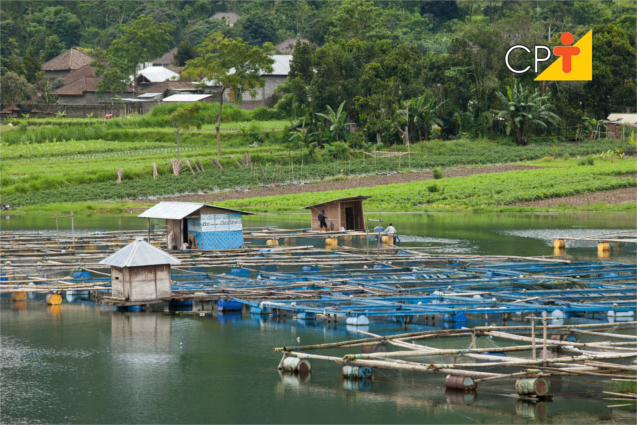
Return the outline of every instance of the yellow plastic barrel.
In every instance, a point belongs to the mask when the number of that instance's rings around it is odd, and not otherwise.
[[[554,248],[559,249],[563,249],[566,247],[566,243],[564,239],[555,239],[554,242]]]
[[[326,238],[325,241],[325,245],[328,246],[337,246],[338,244],[338,239],[336,238]]]
[[[606,242],[599,242],[598,245],[598,251],[602,251],[607,252],[605,251],[610,251],[610,244]]]
[[[393,244],[394,240],[393,236],[387,235],[381,237],[381,242],[385,244]]]
[[[62,303],[62,296],[59,294],[48,294],[46,298],[46,301],[48,305],[61,305]]]
[[[11,299],[14,301],[23,301],[27,300],[27,293],[25,292],[15,292],[11,294]]]
[[[266,242],[266,246],[278,246],[279,244],[278,240],[276,239],[268,239]]]

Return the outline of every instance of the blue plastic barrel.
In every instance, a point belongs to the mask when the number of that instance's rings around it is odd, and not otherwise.
[[[72,274],[72,278],[75,279],[80,279],[84,280],[92,278],[91,277],[90,273],[87,271],[80,271],[78,272],[73,272]]]
[[[262,266],[261,265],[260,270],[265,271],[272,272],[277,271],[277,267],[275,266]]]
[[[302,269],[303,272],[317,272],[319,271],[319,267],[317,266],[303,266]]]
[[[236,268],[231,270],[231,274],[234,275],[248,275],[250,274],[250,270],[241,268]]]
[[[389,265],[379,264],[381,265],[377,264],[372,268],[377,269],[389,269],[390,267]]]
[[[222,311],[226,312],[233,311],[241,311],[243,306],[244,305],[240,303],[235,301],[220,299],[222,300],[219,300],[217,305],[218,311]]]
[[[331,266],[333,269],[340,270],[344,270],[348,269],[348,265],[344,264],[336,264]]]

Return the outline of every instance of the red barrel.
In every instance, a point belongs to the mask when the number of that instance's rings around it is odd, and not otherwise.
[[[447,375],[445,382],[445,387],[451,389],[455,389],[467,391],[471,391],[477,389],[477,383],[470,377],[463,376]]]

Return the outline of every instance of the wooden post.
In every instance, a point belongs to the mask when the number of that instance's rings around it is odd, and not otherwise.
[[[72,237],[73,247],[75,251],[75,245],[74,228],[74,216],[73,212],[71,212],[72,230]]]
[[[411,171],[410,154],[410,145],[408,141],[408,166],[410,171]]]
[[[535,317],[533,316],[532,315],[530,319],[531,323],[531,328],[532,348],[532,359],[536,361],[536,351],[535,332]]]
[[[475,349],[476,347],[476,337],[475,330],[473,330],[472,333],[471,338],[472,336],[472,342],[470,348]]]
[[[545,313],[544,311],[542,321],[543,319],[543,362],[547,362],[547,318],[546,311]]]
[[[58,220],[57,213],[55,213],[56,227],[56,235],[57,243],[59,246],[59,231]]]
[[[148,218],[148,241],[150,244],[151,240],[151,235],[150,222],[150,218]]]

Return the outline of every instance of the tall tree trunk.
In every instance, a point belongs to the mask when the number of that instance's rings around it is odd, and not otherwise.
[[[419,138],[419,142],[423,141],[422,140],[421,130],[419,122],[419,120],[416,125],[417,127]]]
[[[220,158],[222,154],[221,147],[220,126],[222,116],[223,96],[225,91],[225,87],[221,90],[220,97],[219,108],[218,119],[216,129],[217,145],[218,155]]]

